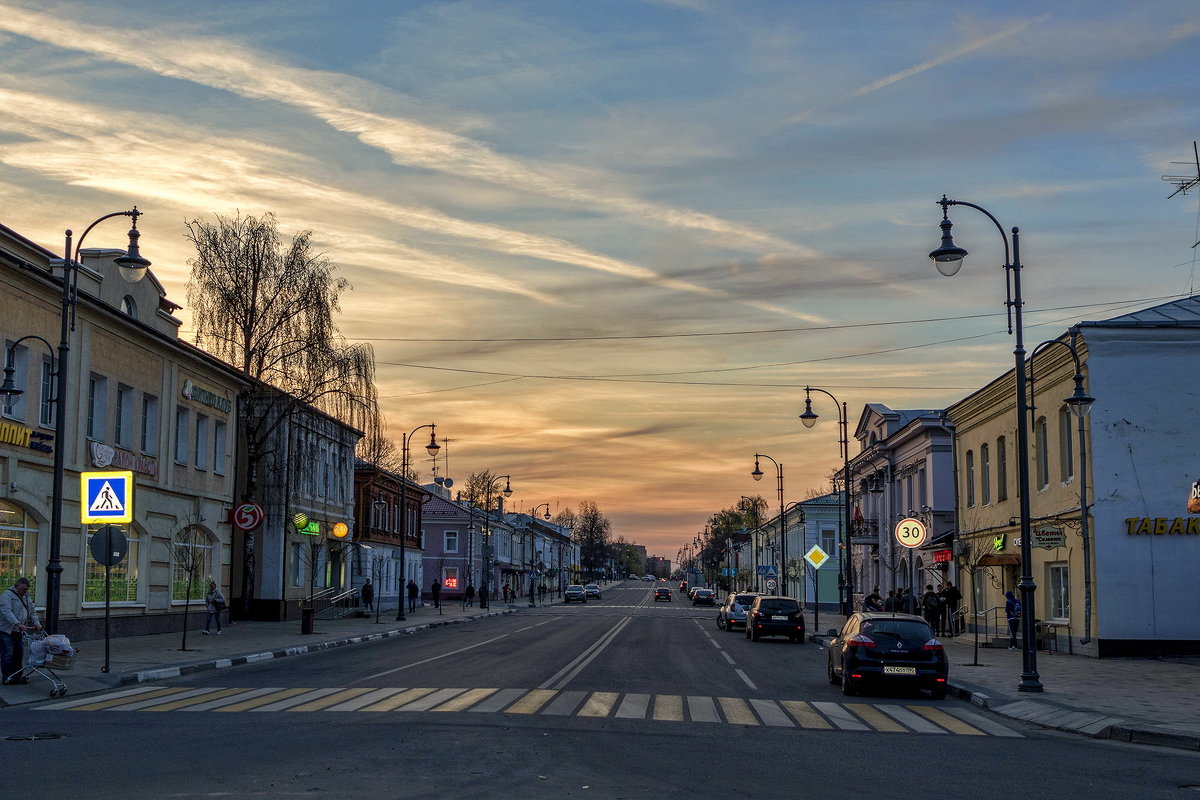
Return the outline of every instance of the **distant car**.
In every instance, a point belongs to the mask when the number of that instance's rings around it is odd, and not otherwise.
[[[631,574],[630,574],[627,579],[630,580],[639,580],[638,576]]]
[[[704,605],[716,606],[716,594],[712,589],[700,588],[695,591],[692,595],[693,606]]]
[[[682,581],[679,583],[679,587],[678,592],[686,594],[689,587],[687,581]]]
[[[570,585],[563,591],[563,602],[566,603],[574,601],[579,601],[586,604],[587,600],[584,586],[580,585]]]
[[[670,589],[667,587],[656,587],[653,593],[655,603],[656,602],[663,600],[670,602],[672,601],[672,595]]]
[[[596,584],[593,583],[583,586],[585,598],[593,597],[597,599],[601,599],[601,588]]]
[[[717,616],[717,627],[731,633],[738,626],[744,627],[746,623],[746,611],[756,597],[756,593],[738,593],[729,595],[719,610]]]
[[[792,641],[803,643],[805,635],[805,622],[798,601],[792,597],[759,595],[755,597],[746,613],[746,637],[756,642],[761,636],[788,636]]]
[[[831,683],[840,683],[844,695],[855,695],[867,684],[910,684],[930,691],[934,699],[944,698],[947,692],[948,660],[942,644],[922,617],[896,613],[861,612],[850,615],[837,637],[828,646],[828,677]]]
[[[655,576],[651,575],[648,574],[643,576],[642,580],[644,581],[651,582],[655,580]]]
[[[689,600],[693,599],[696,591],[704,587],[693,586],[688,589],[687,596]]]

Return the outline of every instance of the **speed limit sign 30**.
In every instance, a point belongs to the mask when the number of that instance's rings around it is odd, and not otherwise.
[[[912,549],[922,546],[928,539],[928,531],[926,525],[919,520],[912,518],[906,518],[897,523],[894,534],[897,542],[904,547]]]

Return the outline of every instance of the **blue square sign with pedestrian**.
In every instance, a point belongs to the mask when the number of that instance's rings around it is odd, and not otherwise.
[[[114,472],[89,472],[81,473],[81,524],[99,523],[132,523],[133,513],[133,473],[129,471],[116,471]]]

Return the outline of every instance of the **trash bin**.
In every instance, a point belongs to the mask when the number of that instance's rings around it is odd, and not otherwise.
[[[301,608],[301,634],[314,634],[314,617],[315,613],[314,609],[308,608]]]

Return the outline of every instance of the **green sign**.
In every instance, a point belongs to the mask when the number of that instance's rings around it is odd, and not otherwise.
[[[316,536],[321,534],[320,523],[316,521],[308,521],[304,526],[298,529],[299,533],[307,535],[312,535]]]

